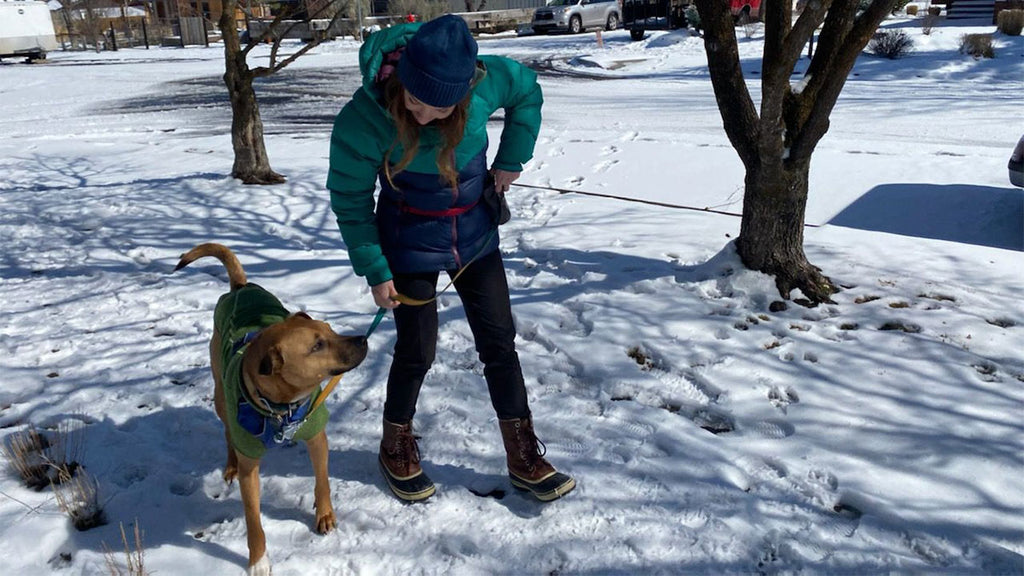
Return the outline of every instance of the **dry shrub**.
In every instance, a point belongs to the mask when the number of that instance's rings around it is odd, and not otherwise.
[[[919,8],[917,5],[908,5],[905,10],[907,15],[910,16],[915,16],[918,14]]]
[[[58,471],[59,481],[53,484],[54,493],[59,507],[71,520],[76,529],[84,531],[106,523],[103,511],[99,501],[98,483],[93,476],[86,471],[84,467],[78,466],[72,471],[62,469]]]
[[[85,425],[79,420],[68,420],[58,425],[56,432],[53,436],[49,447],[46,451],[46,456],[51,466],[72,472],[82,460],[84,453]]]
[[[1018,9],[1003,10],[998,13],[997,20],[997,30],[1009,36],[1020,36],[1024,28],[1024,10]]]
[[[932,14],[930,9],[929,12],[923,19],[922,22],[922,33],[925,35],[930,35],[933,30],[934,26],[938,23],[939,17],[937,14]]]
[[[898,59],[903,57],[910,53],[913,49],[913,39],[902,30],[884,30],[886,31],[877,32],[869,43],[869,50],[874,54],[891,59]]]
[[[932,16],[940,16],[943,9],[939,6],[929,6],[928,9],[928,14]]]
[[[105,563],[111,576],[146,576],[147,573],[144,568],[144,551],[142,539],[142,533],[137,518],[133,530],[133,538],[134,542],[130,545],[123,523],[119,523],[125,559],[124,569],[116,560],[113,551],[103,542]]]
[[[51,484],[51,473],[52,469],[48,462],[46,450],[49,446],[49,440],[30,425],[26,430],[12,434],[6,438],[0,447],[0,451],[17,474],[27,486],[36,490],[41,490]]]
[[[968,54],[976,58],[995,58],[994,49],[992,43],[992,34],[964,34],[961,38],[961,42],[959,50],[961,53]]]

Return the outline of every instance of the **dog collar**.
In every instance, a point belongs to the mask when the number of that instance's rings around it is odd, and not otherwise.
[[[271,401],[259,394],[254,398],[244,383],[242,373],[239,371],[237,385],[240,393],[238,405],[238,422],[246,431],[260,439],[265,446],[292,440],[294,436],[312,411],[311,406],[314,393],[292,403],[279,403]],[[259,335],[261,331],[252,331],[235,341],[232,346],[230,355],[241,354],[252,341]]]
[[[267,414],[245,398],[240,398],[238,405],[237,423],[246,431],[260,440],[264,446],[268,447],[293,440],[295,435],[306,421],[311,412],[309,398],[302,402],[295,410],[285,414]]]

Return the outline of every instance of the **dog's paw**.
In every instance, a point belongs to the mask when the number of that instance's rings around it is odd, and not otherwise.
[[[246,576],[271,576],[271,566],[268,554],[264,554],[257,562],[249,566],[246,573]]]
[[[223,475],[224,482],[231,484],[237,477],[238,470],[237,466],[226,465]]]
[[[333,510],[329,510],[324,514],[318,514],[316,529],[319,534],[326,534],[333,530],[337,527],[337,521]]]

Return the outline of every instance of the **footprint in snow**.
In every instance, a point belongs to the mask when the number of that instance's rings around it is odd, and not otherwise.
[[[694,411],[691,416],[691,420],[702,429],[716,435],[731,433],[736,429],[736,425],[733,419],[727,414],[719,410],[706,407],[701,407]]]
[[[795,433],[795,427],[791,424],[782,420],[774,419],[768,419],[756,423],[752,427],[753,431],[758,435],[770,439],[780,439],[788,437]]]
[[[812,561],[819,562],[834,555],[837,549],[844,546],[843,541],[853,537],[859,527],[862,514],[860,510],[851,505],[839,503],[831,510],[822,510],[820,519],[811,523],[811,529],[807,537],[798,541],[794,541],[794,545],[801,554]]]
[[[767,396],[770,403],[776,408],[780,410],[785,414],[789,405],[794,404],[799,402],[799,398],[796,392],[790,387],[772,386],[769,390]]]
[[[740,457],[736,462],[737,469],[730,468],[725,471],[726,479],[743,491],[748,492],[761,483],[774,481],[788,476],[788,469],[780,462],[771,458],[763,458],[753,455]]]
[[[995,364],[988,362],[978,362],[980,363],[970,365],[977,373],[980,379],[986,382],[998,382],[1000,379],[997,373],[998,369]]]
[[[593,446],[579,440],[567,439],[557,442],[551,442],[546,445],[548,452],[554,455],[563,455],[574,459],[579,458],[588,454],[593,450]]]
[[[922,329],[919,325],[911,323],[905,323],[901,321],[888,321],[881,325],[877,330],[884,331],[901,331],[905,333],[912,334],[920,333]]]
[[[620,162],[617,160],[608,160],[600,162],[594,166],[593,170],[594,174],[606,172],[614,166]]]

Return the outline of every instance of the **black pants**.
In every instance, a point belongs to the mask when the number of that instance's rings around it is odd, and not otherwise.
[[[508,287],[500,251],[496,250],[472,263],[455,282],[454,286],[462,301],[466,316],[474,337],[476,350],[482,363],[492,405],[500,419],[526,418],[530,414],[521,367],[514,345],[515,329],[511,311]],[[401,305],[394,309],[397,337],[393,360],[388,379],[384,416],[390,423],[403,424],[412,419],[423,380],[435,358],[438,329],[437,305],[435,301],[422,306]],[[434,296],[439,272],[409,274],[396,274],[393,280],[397,291],[412,298],[427,299]],[[450,269],[449,277],[457,272]]]

